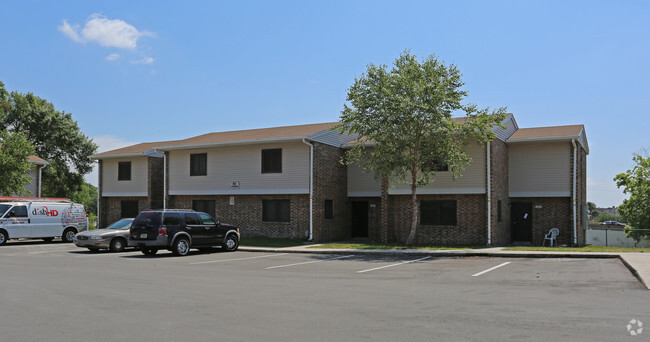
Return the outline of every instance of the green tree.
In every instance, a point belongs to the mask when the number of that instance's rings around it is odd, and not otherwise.
[[[593,215],[593,211],[597,208],[597,205],[593,202],[587,202],[587,208],[589,213]]]
[[[505,118],[505,108],[500,108],[492,111],[488,108],[480,109],[474,104],[462,104],[468,93],[462,89],[461,73],[455,65],[446,65],[434,55],[426,57],[421,63],[407,50],[402,53],[390,70],[384,65],[369,64],[365,73],[354,82],[347,92],[347,101],[341,113],[339,131],[349,134],[357,134],[362,138],[357,140],[347,155],[345,163],[365,165],[366,169],[373,170],[378,180],[387,179],[394,183],[399,182],[410,184],[412,213],[411,229],[405,245],[412,245],[415,239],[419,216],[419,209],[416,192],[417,187],[428,184],[443,164],[457,178],[467,165],[471,160],[463,148],[470,143],[484,144],[494,138],[493,127],[500,124]],[[454,120],[451,115],[455,112],[463,112],[466,116],[461,120]]]
[[[88,183],[84,183],[81,187],[81,190],[74,193],[70,198],[73,202],[83,204],[87,212],[97,214],[97,212],[98,188]]]
[[[28,175],[28,171],[34,166],[28,159],[29,156],[34,154],[34,148],[21,132],[10,133],[3,129],[0,133],[0,171],[2,175],[2,181],[0,181],[0,195],[27,195],[32,194],[23,187],[31,182],[32,178]]]
[[[0,130],[7,130],[11,132],[23,132],[28,141],[34,146],[36,155],[48,161],[49,165],[43,169],[42,180],[42,191],[45,196],[64,197],[71,197],[75,192],[80,191],[82,186],[85,182],[83,176],[91,171],[93,162],[89,156],[96,152],[97,146],[91,139],[82,133],[70,114],[56,110],[51,103],[30,93],[24,94],[16,92],[8,93],[0,81],[0,109]]]
[[[633,159],[636,165],[631,169],[617,175],[614,178],[619,188],[623,187],[623,192],[630,195],[629,199],[624,200],[622,205],[617,208],[618,213],[625,217],[630,228],[626,230],[629,236],[635,239],[637,242],[644,238],[650,237],[650,231],[644,229],[650,229],[650,157],[645,157],[637,154]]]

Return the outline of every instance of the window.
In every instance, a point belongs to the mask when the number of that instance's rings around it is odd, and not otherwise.
[[[207,175],[207,153],[201,153],[197,154],[190,154],[190,176],[203,176]]]
[[[431,200],[429,201],[420,201],[420,224],[425,225],[457,225],[457,200]]]
[[[131,163],[130,161],[128,162],[118,162],[118,181],[127,181],[131,180]]]
[[[262,173],[282,173],[282,149],[266,149],[262,151]]]
[[[121,218],[133,218],[137,216],[139,212],[138,201],[136,200],[125,200],[121,201]]]
[[[263,200],[263,216],[262,220],[266,222],[290,222],[290,200]]]
[[[11,210],[9,214],[9,217],[28,217],[27,211],[27,207],[23,205],[21,206],[14,206]]]
[[[215,200],[192,200],[192,209],[199,212],[203,212],[215,217]]]
[[[199,218],[198,214],[192,213],[185,213],[185,223],[188,225],[201,225],[201,222]]]
[[[502,222],[502,201],[500,200],[498,200],[497,205],[497,220],[498,222]]]
[[[204,225],[216,225],[216,223],[214,219],[209,215],[202,213],[199,214],[199,215]]]
[[[332,219],[333,217],[333,200],[326,200],[328,199],[324,200],[324,218],[327,219]]]
[[[166,226],[179,226],[180,224],[180,214],[176,213],[165,213],[164,216],[163,224]]]
[[[442,160],[439,159],[434,161],[427,163],[426,162],[422,169],[425,169],[429,171],[441,172],[442,171],[449,171],[449,167],[448,163],[447,163]]]

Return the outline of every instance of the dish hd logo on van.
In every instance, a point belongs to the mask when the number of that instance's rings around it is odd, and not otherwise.
[[[49,209],[45,206],[41,207],[32,209],[32,215],[39,216],[58,216],[59,214],[57,210],[51,209],[53,210],[47,210]]]

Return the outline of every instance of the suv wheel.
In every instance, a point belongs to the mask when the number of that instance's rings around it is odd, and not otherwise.
[[[232,252],[230,251],[234,251],[238,249],[239,242],[237,237],[235,234],[231,234],[229,235],[228,235],[222,247],[227,251]]]
[[[175,240],[175,241],[172,247],[172,253],[177,256],[184,256],[188,254],[190,249],[190,244],[189,240],[185,237],[180,237]]]

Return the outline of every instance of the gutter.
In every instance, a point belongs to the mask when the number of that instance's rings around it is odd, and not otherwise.
[[[573,221],[574,246],[577,246],[577,202],[576,204],[577,190],[576,184],[577,176],[576,174],[577,170],[577,146],[574,138],[571,142],[573,146],[573,180],[572,199]]]
[[[491,188],[491,143],[488,141],[486,151],[487,149],[487,234],[488,236],[487,241],[487,245],[491,247]]]
[[[310,214],[309,221],[309,241],[313,241],[313,172],[313,162],[314,146],[306,140],[307,139],[303,137],[302,142],[310,147],[310,174],[309,197]]]

